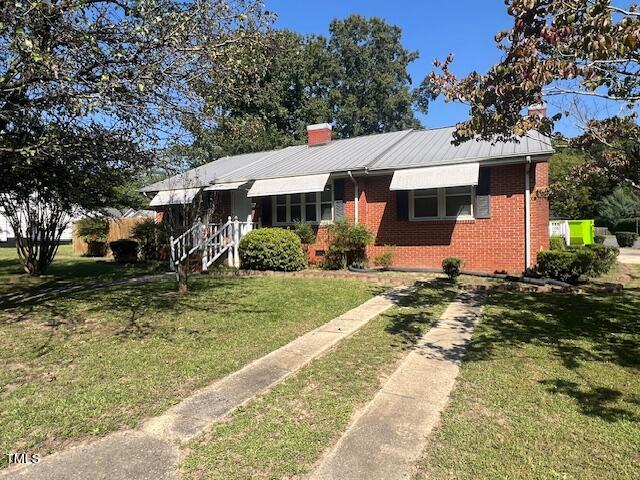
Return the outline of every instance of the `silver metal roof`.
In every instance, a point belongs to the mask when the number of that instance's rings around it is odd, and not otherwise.
[[[269,157],[228,174],[223,177],[224,181],[265,179],[324,173],[343,172],[362,169],[397,144],[412,131],[407,130],[398,132],[364,136],[333,141],[326,145],[310,146],[305,145],[291,148],[287,155]]]
[[[152,192],[185,188],[189,188],[204,187],[219,181],[223,177],[237,170],[250,165],[257,161],[273,156],[277,158],[287,154],[291,149],[302,148],[300,147],[289,147],[281,150],[262,152],[258,152],[232,156],[223,157],[214,161],[201,166],[170,177],[162,181],[146,186],[141,189],[142,192]]]
[[[373,162],[367,167],[371,170],[381,170],[440,165],[455,163],[475,162],[483,160],[540,155],[548,155],[553,153],[551,140],[538,132],[532,131],[523,137],[517,137],[517,141],[507,142],[495,142],[472,140],[466,142],[458,146],[452,144],[454,127],[413,131],[378,160]]]
[[[427,130],[409,130],[333,141],[326,145],[316,146],[299,145],[277,150],[225,157],[205,165],[143,188],[147,192],[184,188],[202,187],[214,183],[218,183],[288,177],[326,173],[336,173],[361,170],[379,171],[491,160],[510,159],[514,157],[549,155],[553,152],[550,139],[537,132],[532,132],[514,142],[492,142],[471,140],[458,146],[452,145],[454,126]]]

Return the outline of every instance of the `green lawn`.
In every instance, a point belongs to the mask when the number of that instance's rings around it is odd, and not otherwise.
[[[387,376],[393,372],[401,358],[405,356],[419,334],[427,330],[440,315],[455,293],[452,288],[435,287],[425,284],[400,307],[372,320],[359,332],[294,376],[234,413],[228,421],[214,425],[210,431],[191,443],[190,452],[181,469],[185,479],[199,479],[296,478],[308,472],[325,451],[334,444],[347,427],[355,412],[373,398]]]
[[[0,247],[0,295],[47,287],[59,286],[65,283],[74,283],[92,281],[107,281],[136,276],[154,272],[160,268],[166,271],[166,265],[151,264],[129,265],[120,265],[113,262],[111,258],[92,258],[72,255],[72,245],[61,245],[56,256],[45,277],[35,277],[27,275],[21,267],[15,247]]]
[[[260,278],[217,278],[198,276],[191,280],[191,293],[186,296],[176,295],[174,281],[165,280],[147,284],[80,293],[30,307],[0,311],[0,357],[3,367],[0,371],[0,452],[27,451],[43,454],[60,449],[73,441],[137,425],[143,417],[157,415],[195,390],[233,371],[363,302],[376,293],[371,286],[353,281],[272,277]],[[0,456],[0,462],[6,462],[6,456]]]
[[[526,294],[496,292],[491,295],[475,334],[450,405],[421,465],[419,478],[450,479],[640,479],[640,295],[634,292],[617,295]]]

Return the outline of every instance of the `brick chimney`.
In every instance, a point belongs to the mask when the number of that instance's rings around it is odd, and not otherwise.
[[[311,125],[307,126],[308,138],[308,145],[311,146],[322,145],[327,144],[331,142],[332,132],[332,127],[329,123],[319,124]]]
[[[547,104],[543,102],[544,103],[540,103],[532,105],[528,107],[528,116],[538,116],[542,118],[548,117],[547,116]]]

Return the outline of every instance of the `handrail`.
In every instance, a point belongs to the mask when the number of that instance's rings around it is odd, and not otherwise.
[[[171,255],[170,264],[172,269],[188,259],[196,251],[202,251],[202,269],[206,271],[208,267],[225,253],[229,253],[229,263],[239,267],[239,242],[248,232],[259,226],[256,222],[239,222],[237,218],[228,217],[228,221],[223,224],[213,224],[205,225],[198,222],[178,237],[170,239]]]

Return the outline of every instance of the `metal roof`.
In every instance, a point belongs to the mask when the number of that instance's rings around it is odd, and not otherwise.
[[[452,144],[454,127],[424,130],[413,130],[371,135],[333,141],[324,145],[315,146],[299,145],[276,150],[226,157],[143,188],[142,191],[150,192],[180,188],[204,187],[212,183],[224,183],[327,173],[336,173],[361,170],[379,171],[504,159],[527,156],[550,155],[553,151],[550,139],[537,132],[533,131],[514,142],[492,142],[470,140],[458,146]]]
[[[551,154],[553,150],[550,139],[533,130],[523,137],[517,137],[516,141],[492,143],[488,141],[470,140],[458,146],[452,144],[455,126],[436,129],[413,131],[397,144],[391,150],[368,166],[369,170],[380,170],[439,165],[455,163],[475,162],[482,160]]]
[[[277,158],[288,153],[291,149],[302,148],[300,147],[288,147],[283,149],[271,151],[250,153],[240,155],[223,157],[214,161],[201,166],[170,177],[162,181],[146,186],[141,189],[142,192],[152,192],[177,189],[182,188],[199,188],[207,186],[217,181],[224,176],[229,174],[239,169],[250,165],[257,161],[273,156]]]
[[[412,131],[408,130],[396,132],[355,137],[349,139],[335,140],[325,145],[310,146],[304,145],[292,148],[287,155],[269,157],[260,161],[237,170],[223,177],[223,181],[251,180],[286,177],[324,173],[343,172],[362,169],[397,144]]]

